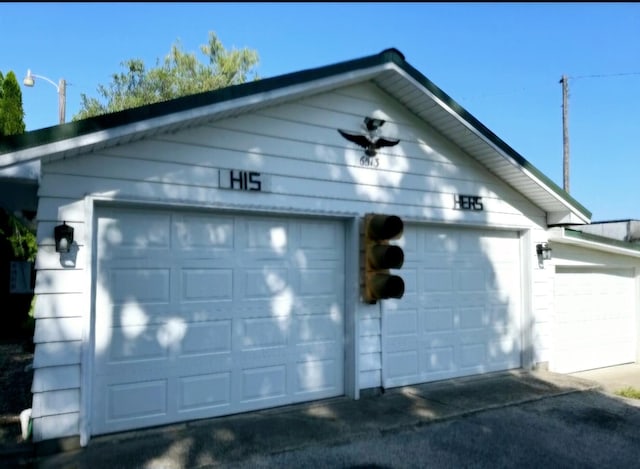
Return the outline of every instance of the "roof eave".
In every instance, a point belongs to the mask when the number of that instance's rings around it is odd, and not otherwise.
[[[158,103],[29,132],[5,139],[0,146],[0,168],[10,167],[41,159],[46,156],[47,162],[134,140],[164,131],[173,131],[227,116],[240,114],[248,110],[270,106],[282,101],[355,83],[368,80],[382,71],[391,67],[392,60],[384,59],[385,53],[328,67],[299,72],[177,99],[167,103]],[[203,103],[197,104],[200,97]]]
[[[89,152],[96,149],[128,142],[165,131],[175,131],[227,116],[240,114],[249,109],[274,105],[283,100],[305,95],[311,92],[316,93],[370,79],[385,69],[389,68],[390,64],[382,64],[363,70],[359,70],[346,74],[328,77],[287,87],[231,99],[169,114],[124,124],[119,126],[96,131],[28,148],[0,156],[0,167],[9,167],[44,158],[46,163],[81,153]]]
[[[640,258],[640,244],[636,245],[626,242],[586,233],[562,227],[556,227],[549,230],[549,241],[552,242],[586,248],[616,254]]]
[[[574,198],[556,184],[483,124],[425,76],[406,61],[398,65],[408,76],[410,80],[415,81],[414,86],[422,87],[434,100],[469,130],[490,146],[515,168],[522,172],[537,185],[545,190],[553,199],[561,204],[566,210],[559,210],[555,207],[542,207],[548,210],[547,217],[550,221],[558,219],[574,220],[570,223],[589,223],[592,214]]]

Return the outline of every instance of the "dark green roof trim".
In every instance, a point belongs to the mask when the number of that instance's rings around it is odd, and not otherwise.
[[[566,237],[580,240],[596,242],[597,243],[621,248],[636,251],[640,254],[640,243],[632,243],[592,234],[579,231],[567,228],[564,228],[564,232]]]
[[[447,105],[462,118],[468,122],[486,138],[544,183],[547,187],[589,219],[592,213],[583,206],[496,135],[420,72],[408,63],[402,53],[393,47],[371,56],[255,81],[148,105],[36,130],[23,134],[3,138],[0,142],[0,154],[28,149],[34,147],[138,122],[200,107],[224,102],[282,88],[389,63],[394,63]]]
[[[591,225],[598,224],[604,224],[621,223],[625,223],[637,221],[640,221],[639,219],[619,219],[615,220],[611,220],[591,221],[590,223]]]

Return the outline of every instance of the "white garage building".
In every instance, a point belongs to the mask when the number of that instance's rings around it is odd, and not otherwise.
[[[638,268],[640,257],[640,245],[605,238],[567,228],[555,228],[549,231],[554,254],[555,273],[554,282],[554,338],[552,370],[565,373],[636,362],[638,354],[638,332],[640,328],[638,314]]]
[[[345,395],[357,399],[360,391],[540,365],[563,372],[637,360],[637,251],[599,238],[597,242],[551,227],[589,223],[591,214],[409,64],[395,48],[371,56],[27,133],[0,143],[0,168],[40,161],[36,320],[33,396],[33,434],[35,442],[73,436],[84,445],[96,435]],[[397,272],[405,281],[404,297],[367,304],[361,300],[361,235],[365,213],[397,215],[405,222],[403,236],[396,242],[404,249],[405,263]],[[397,141],[370,156],[338,131]],[[70,252],[55,252],[54,228],[65,223],[75,230]],[[541,262],[535,246],[550,242],[554,258]],[[370,119],[380,119],[372,130],[363,127]]]

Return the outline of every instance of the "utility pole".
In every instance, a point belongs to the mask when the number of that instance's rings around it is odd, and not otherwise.
[[[66,104],[66,79],[60,79],[58,87],[59,101],[59,124],[65,124]]]
[[[560,82],[562,85],[562,111],[563,133],[563,189],[569,194],[569,161],[570,157],[569,152],[569,143],[568,120],[568,78],[566,75],[562,75]]]

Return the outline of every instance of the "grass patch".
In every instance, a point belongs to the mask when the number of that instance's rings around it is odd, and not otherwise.
[[[640,399],[640,389],[637,389],[629,386],[615,391],[615,394],[625,397],[630,398],[636,399]]]

